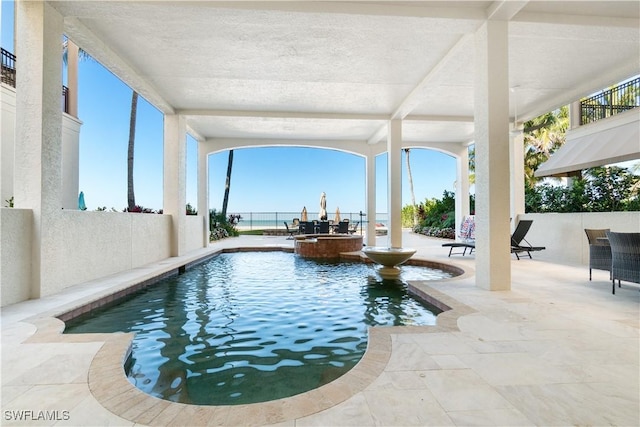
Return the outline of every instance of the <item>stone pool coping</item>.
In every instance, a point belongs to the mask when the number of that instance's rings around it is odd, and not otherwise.
[[[474,310],[429,286],[429,283],[453,281],[466,275],[435,281],[409,281],[410,292],[445,310],[438,315],[434,326],[370,327],[367,350],[361,360],[350,371],[328,384],[302,394],[267,402],[243,405],[206,406],[185,404],[167,401],[149,395],[141,391],[129,382],[124,371],[124,364],[130,353],[134,333],[62,334],[65,324],[59,317],[67,318],[66,313],[80,314],[125,295],[151,283],[153,278],[143,278],[135,283],[127,282],[119,286],[89,297],[71,306],[65,306],[25,320],[37,327],[36,333],[25,341],[29,343],[58,343],[105,342],[90,363],[88,378],[89,389],[97,401],[106,409],[123,418],[139,424],[168,425],[217,425],[224,426],[273,424],[297,419],[328,409],[352,397],[366,388],[383,373],[391,356],[392,342],[391,336],[401,334],[448,332],[458,331],[457,320],[460,316],[471,314]],[[291,252],[290,248],[274,247],[220,249],[188,261],[181,266],[172,266],[163,271],[154,270],[163,277],[176,273],[181,268],[199,263],[224,252],[255,251],[280,251]],[[412,261],[421,264],[451,266],[417,258]],[[353,259],[358,256],[358,252],[345,255],[345,259]]]

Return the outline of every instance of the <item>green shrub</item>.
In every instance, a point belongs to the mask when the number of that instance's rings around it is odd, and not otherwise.
[[[215,209],[210,210],[210,241],[219,240],[228,237],[236,237],[240,235],[236,228],[234,223],[231,223],[227,217],[220,212],[219,214]]]

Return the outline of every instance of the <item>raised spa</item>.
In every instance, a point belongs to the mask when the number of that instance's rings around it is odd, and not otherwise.
[[[426,325],[434,324],[438,309],[420,302],[408,295],[404,281],[438,279],[452,277],[449,273],[424,267],[404,266],[400,280],[381,280],[372,264],[319,262],[284,252],[241,252],[220,255],[177,276],[166,278],[114,305],[102,308],[67,322],[66,333],[131,331],[136,333],[132,346],[132,354],[125,368],[130,381],[148,394],[171,401],[207,405],[243,404],[266,401],[295,395],[323,385],[343,375],[361,359],[367,347],[367,331],[369,326]]]

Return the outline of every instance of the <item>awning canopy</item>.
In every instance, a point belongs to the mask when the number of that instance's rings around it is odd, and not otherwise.
[[[606,165],[640,158],[640,107],[636,109],[587,125],[576,128],[567,132],[565,144],[552,155],[550,159],[541,165],[535,173],[536,177],[553,176],[565,176],[573,172],[593,167]]]

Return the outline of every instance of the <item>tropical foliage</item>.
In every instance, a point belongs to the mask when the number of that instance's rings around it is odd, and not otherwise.
[[[582,177],[572,180],[571,186],[559,186],[546,183],[529,188],[525,187],[525,206],[527,212],[601,212],[624,211],[640,211],[640,176],[632,174],[629,169],[613,166],[607,167],[597,167],[585,170]]]
[[[209,211],[210,219],[210,241],[219,240],[228,237],[234,236],[234,237],[239,235],[234,222],[229,220],[225,214],[221,212],[217,212],[214,208]]]
[[[569,110],[567,105],[557,110],[547,113],[532,120],[524,123],[524,158],[525,180],[525,187],[531,188],[543,179],[534,175],[539,166],[547,160],[559,148],[564,144],[566,131],[569,125]]]
[[[413,222],[413,206],[409,205],[405,206],[402,212],[403,226],[412,227],[414,232],[431,236],[438,237],[451,238],[455,237],[455,193],[444,190],[442,199],[427,199],[418,205],[417,211],[418,223],[416,226],[412,226]],[[474,210],[475,202],[474,196],[471,196],[470,200],[472,212]]]

